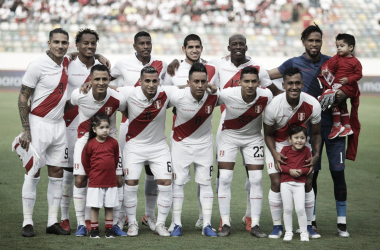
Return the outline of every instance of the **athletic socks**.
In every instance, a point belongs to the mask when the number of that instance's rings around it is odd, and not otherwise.
[[[173,194],[172,221],[177,225],[178,225],[182,226],[181,222],[181,218],[182,208],[184,197],[184,185],[179,185],[173,184]]]
[[[113,220],[105,220],[105,230],[110,229],[112,229],[113,224]]]
[[[332,112],[333,122],[334,126],[339,126],[340,121],[341,119],[341,115],[340,110],[338,106],[333,106],[332,108]]]
[[[172,194],[172,185],[165,186],[163,185],[158,185],[159,193],[157,201],[158,214],[157,219],[157,225],[161,223],[165,224],[166,219],[170,210],[173,199]]]
[[[73,192],[73,198],[74,204],[77,220],[77,225],[85,225],[85,215],[86,195],[86,187],[84,188],[78,188],[75,186],[74,185]]]
[[[251,214],[251,218],[252,222],[251,227],[254,227],[255,225],[259,225],[260,216],[261,216],[263,196],[262,179],[262,174],[263,170],[250,170],[252,171],[248,171],[250,186],[250,194]]]
[[[124,199],[123,194],[124,196],[123,192],[124,188],[122,187],[118,188],[118,196],[119,204],[118,206],[113,208],[113,224],[116,225],[118,223],[120,211],[123,203],[123,197]]]
[[[155,216],[155,209],[157,201],[157,196],[158,192],[157,183],[154,179],[154,176],[149,175],[145,175],[145,190],[144,188],[145,196],[145,202],[146,200],[145,207],[145,215],[148,217],[154,218]]]
[[[251,209],[250,194],[251,186],[249,178],[247,176],[245,184],[245,188],[247,193],[247,203],[245,216],[247,217],[251,217]]]
[[[136,223],[136,219],[137,199],[137,195],[138,185],[134,186],[124,185],[124,205],[126,210],[126,214],[128,217],[128,225],[130,225],[134,223]]]
[[[274,192],[270,189],[268,197],[270,208],[271,213],[273,222],[273,225],[282,225],[281,221],[282,205],[281,193],[279,191],[278,193]]]
[[[230,226],[230,212],[231,190],[231,185],[233,177],[233,170],[221,169],[219,169],[219,183],[218,198],[220,213],[223,225],[227,225]]]
[[[49,227],[58,222],[58,219],[57,221],[61,201],[63,192],[62,189],[63,178],[59,178],[49,177],[48,190],[47,189],[48,210],[48,220],[47,227]]]
[[[73,193],[73,181],[74,179],[73,172],[65,171],[64,169],[63,174],[63,182],[62,187],[63,193],[61,203],[61,220],[64,220],[69,219],[69,210]]]
[[[307,225],[311,225],[313,220],[314,211],[315,195],[313,189],[310,192],[306,193],[305,194],[305,209],[307,221]]]
[[[34,225],[32,220],[33,212],[34,207],[36,198],[36,187],[40,179],[40,177],[35,178],[27,175],[24,176],[24,181],[22,189],[22,194],[23,214],[24,219],[23,223],[23,227],[29,224]]]
[[[336,207],[338,219],[338,223],[341,224],[346,224],[346,215],[347,201],[336,201]]]
[[[200,194],[200,185],[198,182],[197,187],[197,195],[199,207],[199,218],[197,219],[202,220],[203,220],[202,203],[201,205]]]
[[[91,230],[99,229],[97,228],[99,227],[98,222],[91,222]]]
[[[198,184],[200,191],[200,201],[202,209],[203,217],[203,228],[204,228],[209,225],[211,225],[211,218],[212,212],[213,200],[214,196],[213,195],[213,191],[211,185],[204,185]]]

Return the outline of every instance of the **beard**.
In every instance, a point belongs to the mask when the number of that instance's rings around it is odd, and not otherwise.
[[[189,56],[188,57],[186,53],[186,58],[193,63],[199,62],[200,58],[200,56],[196,59],[195,60],[191,59]]]
[[[307,54],[312,58],[314,59],[318,57],[320,54],[320,50],[319,52],[315,54],[311,54],[310,50],[306,49],[305,49]]]

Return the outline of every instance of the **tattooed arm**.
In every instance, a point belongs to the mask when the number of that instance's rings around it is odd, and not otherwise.
[[[29,119],[29,110],[28,101],[31,95],[33,94],[34,90],[33,88],[28,87],[22,84],[21,88],[18,101],[19,112],[23,129],[23,133],[20,139],[20,143],[22,147],[28,151],[29,145],[31,141],[31,137]]]

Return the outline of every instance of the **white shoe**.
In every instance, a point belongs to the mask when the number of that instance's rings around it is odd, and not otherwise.
[[[125,221],[125,216],[120,216],[118,220],[118,223],[117,224],[122,231],[125,225],[126,219]]]
[[[344,238],[348,238],[350,235],[347,230],[345,231],[341,231],[338,227],[337,231],[338,229],[338,236]]]
[[[172,232],[173,231],[175,226],[174,222],[172,222],[168,230],[168,232]]]
[[[160,236],[170,236],[170,233],[169,232],[163,223],[158,224],[155,228],[155,233],[159,235]]]
[[[148,225],[150,229],[150,230],[154,232],[156,227],[157,219],[153,217],[154,218],[150,217],[146,217],[146,222]]]
[[[198,220],[195,225],[195,229],[199,230],[203,230],[203,219],[198,219]]]
[[[300,240],[303,241],[309,241],[309,233],[307,232],[302,232],[300,235]]]
[[[283,239],[285,241],[291,241],[293,237],[293,232],[286,232]]]
[[[127,233],[129,235],[127,236],[134,237],[138,235],[138,230],[139,228],[137,223],[136,222],[132,223],[131,225],[129,225]]]

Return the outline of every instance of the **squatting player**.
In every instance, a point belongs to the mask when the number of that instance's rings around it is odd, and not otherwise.
[[[222,223],[222,229],[218,235],[221,236],[229,236],[231,228],[230,217],[231,183],[232,183],[234,166],[236,161],[237,154],[240,149],[244,158],[247,169],[250,185],[250,198],[251,210],[250,212],[252,220],[250,231],[252,235],[262,238],[268,236],[259,228],[259,221],[261,216],[263,191],[262,186],[262,173],[264,166],[264,143],[263,136],[261,132],[262,122],[262,114],[267,105],[271,102],[273,96],[270,90],[260,87],[259,70],[255,67],[246,67],[241,70],[239,85],[238,87],[228,88],[223,89],[220,94],[219,103],[225,105],[225,116],[222,122],[222,130],[219,134],[217,149],[219,180],[218,200]]]

